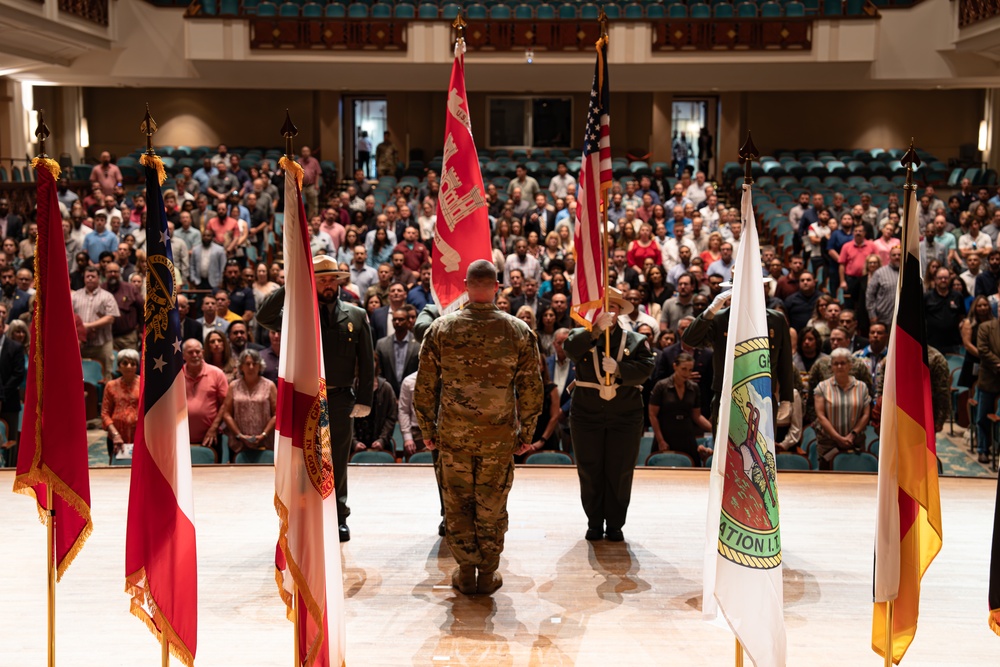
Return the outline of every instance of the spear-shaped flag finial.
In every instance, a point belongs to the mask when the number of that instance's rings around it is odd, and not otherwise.
[[[457,31],[457,40],[464,40],[465,34],[465,29],[467,24],[460,11],[457,15],[452,24],[452,27]]]
[[[281,129],[282,136],[285,138],[285,155],[291,160],[293,156],[293,151],[292,140],[298,133],[297,127],[292,122],[289,111],[286,107],[286,117],[283,125]]]
[[[759,152],[752,140],[751,132],[748,131],[747,139],[740,148],[738,154],[741,162],[744,166],[745,172],[745,184],[749,185],[753,183],[752,174],[752,162],[760,157]]]
[[[44,121],[44,109],[38,109],[38,124],[34,133],[39,143],[39,156],[43,157],[47,157],[45,151],[45,144],[46,140],[50,135],[50,131]]]
[[[152,117],[147,102],[146,107],[146,111],[142,122],[140,126],[140,132],[146,136],[146,154],[151,155],[155,154],[153,147],[152,138],[153,134],[157,132],[158,129],[155,121]]]
[[[598,20],[601,30],[601,40],[608,40],[608,17],[602,7],[599,11]]]
[[[906,168],[906,187],[914,187],[913,180],[913,172],[923,163],[915,151],[912,137],[909,148],[906,152],[900,159],[900,163]]]

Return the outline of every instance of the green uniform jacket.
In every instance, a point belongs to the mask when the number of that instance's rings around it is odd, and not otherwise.
[[[374,385],[374,353],[371,333],[366,313],[363,309],[338,299],[335,303],[335,318],[331,317],[324,305],[320,304],[320,324],[326,384],[331,388],[353,388],[357,379],[355,404],[372,406]],[[265,298],[256,312],[256,321],[265,328],[272,331],[281,331],[285,288],[280,287]]]
[[[618,387],[616,396],[609,401],[602,399],[597,389],[577,386],[572,390],[573,418],[587,419],[587,415],[600,415],[606,411],[623,412],[643,408],[641,385],[651,376],[655,363],[654,355],[645,343],[645,336],[629,331],[625,331],[616,324],[611,334],[611,345],[612,357],[616,357],[623,335],[627,336],[625,348],[614,380]],[[596,338],[586,328],[574,328],[563,346],[568,357],[574,362],[577,382],[603,383],[605,378],[602,370],[599,376],[595,374],[593,355],[598,355],[598,369],[600,369],[605,349],[605,338],[602,331]]]
[[[713,347],[713,389],[717,396],[722,391],[723,377],[726,358],[726,342],[728,334],[730,308],[723,308],[712,318],[705,318],[704,313],[696,318],[686,330],[683,337],[683,342],[692,347]],[[772,382],[778,381],[779,401],[792,401],[795,386],[792,348],[788,324],[783,314],[777,311],[768,309],[766,315],[769,334]]]
[[[414,404],[423,438],[441,443],[443,451],[465,451],[481,456],[512,451],[518,444],[530,442],[542,409],[543,387],[540,373],[539,354],[534,335],[525,323],[501,311],[493,304],[470,303],[462,310],[437,319],[424,336],[414,394]]]

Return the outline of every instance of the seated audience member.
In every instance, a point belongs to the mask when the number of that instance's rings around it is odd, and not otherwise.
[[[277,397],[277,387],[273,382],[262,376],[264,364],[259,352],[248,348],[239,355],[237,377],[229,385],[223,406],[223,416],[230,434],[229,443],[231,462],[235,460],[235,454],[247,450],[251,452],[274,449],[274,434],[276,419]]]
[[[375,361],[375,370],[373,402],[370,413],[365,418],[354,418],[354,443],[350,453],[367,450],[382,451],[393,453],[394,447],[392,438],[398,417],[397,412],[397,400],[392,388],[384,378],[379,375],[379,358],[376,354]]]
[[[123,349],[118,353],[117,364],[121,377],[112,380],[106,384],[103,394],[102,411],[102,423],[108,434],[107,443],[109,463],[123,450],[123,444],[133,444],[138,417],[140,386],[137,373],[140,360],[139,353],[133,349]]]
[[[375,346],[375,355],[378,360],[382,375],[392,388],[395,396],[400,391],[402,379],[416,372],[419,360],[420,344],[416,342],[411,332],[408,314],[402,307],[392,312],[392,322],[395,332],[378,340]]]
[[[675,451],[687,454],[692,460],[695,467],[702,465],[698,450],[697,438],[703,433],[712,431],[711,423],[701,413],[701,401],[699,385],[692,379],[694,364],[694,357],[682,351],[673,362],[673,373],[659,382],[653,387],[648,409],[649,417],[658,451]]]
[[[831,354],[832,377],[824,380],[813,390],[817,427],[817,438],[820,469],[831,470],[833,458],[839,453],[864,449],[863,435],[870,418],[871,394],[865,384],[851,375],[851,354],[847,348],[836,348]]]
[[[217,460],[220,460],[221,445],[218,439],[220,424],[223,418],[223,407],[228,390],[228,382],[225,374],[221,369],[204,362],[202,343],[194,339],[189,339],[183,342],[184,372],[188,412],[189,434],[191,444],[209,447],[215,451]]]

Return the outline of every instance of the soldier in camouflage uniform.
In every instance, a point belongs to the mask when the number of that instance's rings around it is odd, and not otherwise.
[[[446,540],[459,566],[452,575],[452,585],[464,594],[491,594],[503,584],[498,568],[508,523],[506,502],[513,478],[515,453],[527,451],[541,410],[543,391],[535,336],[524,322],[499,311],[493,302],[498,286],[494,264],[480,259],[469,266],[466,282],[470,303],[461,311],[436,319],[424,336],[414,396],[417,417],[427,448],[440,450],[436,468],[445,503]]]
[[[634,470],[644,427],[642,385],[652,373],[655,361],[643,335],[624,330],[619,324],[618,315],[628,315],[633,307],[616,288],[609,287],[609,310],[598,315],[590,332],[584,328],[573,329],[563,346],[568,357],[575,363],[576,379],[572,393],[573,408],[570,417],[573,446],[581,489],[581,500],[589,522],[585,539],[619,541],[624,539],[622,531],[629,504]],[[610,341],[611,356],[606,355],[604,331],[611,329]],[[612,385],[605,386],[605,373],[611,373]]]

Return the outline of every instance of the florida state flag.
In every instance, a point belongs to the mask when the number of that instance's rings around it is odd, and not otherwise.
[[[48,509],[47,490],[51,486],[54,511],[54,555],[59,580],[92,531],[90,499],[87,438],[82,365],[77,336],[55,180],[60,172],[59,165],[50,159],[37,158],[32,162],[37,174],[37,213],[38,231],[35,259],[36,290],[22,429],[14,492],[34,495],[42,521]]]
[[[276,580],[290,620],[299,619],[298,654],[304,667],[341,667],[345,659],[344,599],[329,419],[322,358],[318,306],[305,213],[301,198],[302,167],[286,156],[279,161],[286,174],[285,191],[284,254],[286,278],[279,369],[275,479],[275,505],[279,520],[279,537],[276,558]],[[334,546],[327,548],[327,540],[332,540]]]
[[[443,314],[457,310],[467,299],[464,282],[468,265],[477,259],[492,260],[491,237],[488,211],[478,157],[472,133],[464,78],[464,40],[457,41],[448,95],[442,174],[438,202],[432,261],[432,293]]]

